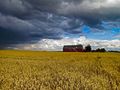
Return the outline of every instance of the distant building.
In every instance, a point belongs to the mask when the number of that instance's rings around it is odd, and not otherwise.
[[[84,45],[79,44],[81,45],[65,45],[63,48],[63,52],[83,52],[84,51],[83,46]]]

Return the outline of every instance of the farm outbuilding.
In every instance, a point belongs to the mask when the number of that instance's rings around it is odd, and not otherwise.
[[[84,51],[83,46],[84,45],[79,44],[81,45],[65,45],[63,48],[63,52],[83,52]]]

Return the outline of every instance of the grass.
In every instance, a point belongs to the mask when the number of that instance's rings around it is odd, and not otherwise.
[[[18,51],[4,50],[0,50],[0,90],[120,90],[120,53],[74,53],[54,52],[44,52],[24,51]]]

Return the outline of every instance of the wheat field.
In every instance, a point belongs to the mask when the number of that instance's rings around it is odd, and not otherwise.
[[[120,53],[75,53],[55,52],[49,52],[29,51],[25,51],[5,50],[0,50],[0,90],[120,90]]]

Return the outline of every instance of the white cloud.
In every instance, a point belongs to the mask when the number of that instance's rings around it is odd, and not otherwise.
[[[112,50],[116,50],[116,49],[120,51],[120,40],[117,39],[113,40],[102,40],[88,39],[85,37],[83,36],[79,38],[72,38],[74,39],[68,38],[66,38],[59,40],[48,39],[44,39],[35,44],[27,45],[22,45],[24,46],[19,45],[18,48],[24,49],[27,50],[40,50],[55,51],[62,51],[63,46],[66,45],[70,45],[83,44],[81,45],[85,46],[89,44],[95,49],[96,48],[104,48]]]

